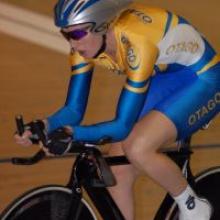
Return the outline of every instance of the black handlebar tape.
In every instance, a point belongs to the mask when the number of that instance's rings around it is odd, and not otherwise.
[[[42,150],[38,151],[33,157],[25,158],[12,158],[12,163],[16,165],[33,165],[39,162],[40,161],[44,158],[45,158],[45,152]]]
[[[17,131],[20,136],[24,133],[24,124],[22,115],[17,115],[15,118],[16,121]]]
[[[44,133],[40,127],[39,126],[37,121],[34,121],[34,129],[39,138],[39,139],[45,147],[47,145],[46,140],[45,134]]]

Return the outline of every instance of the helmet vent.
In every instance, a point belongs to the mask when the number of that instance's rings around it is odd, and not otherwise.
[[[77,12],[85,2],[86,1],[83,1],[79,2],[79,3],[74,10],[74,12]]]

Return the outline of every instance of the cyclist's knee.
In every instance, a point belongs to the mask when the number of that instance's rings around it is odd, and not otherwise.
[[[131,162],[134,161],[141,161],[141,158],[144,158],[145,161],[149,160],[149,159],[159,152],[157,151],[159,147],[159,145],[158,147],[151,137],[150,139],[149,137],[149,141],[145,141],[146,139],[146,137],[144,138],[145,140],[141,139],[143,138],[135,137],[128,137],[123,143],[122,147],[125,154]]]
[[[135,180],[139,174],[139,171],[130,164],[131,165],[127,165],[115,166],[111,167],[112,171],[114,174],[117,180],[121,182],[127,181],[131,180],[131,182]],[[112,143],[109,149],[109,150],[108,154],[111,156],[125,155],[123,147],[122,142],[118,142],[116,143]]]
[[[123,181],[125,179],[132,179],[136,178],[137,175],[138,177],[139,171],[134,168],[132,164],[129,165],[113,166],[111,167],[112,171],[114,174],[117,180],[121,179]],[[125,155],[122,142],[118,142],[116,143],[112,143],[109,149],[108,154],[110,156],[114,156]]]

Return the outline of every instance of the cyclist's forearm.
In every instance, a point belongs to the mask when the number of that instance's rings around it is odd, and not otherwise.
[[[145,93],[139,94],[123,89],[119,102],[115,120],[96,124],[88,126],[73,126],[74,139],[78,140],[91,141],[98,141],[104,138],[110,138],[113,142],[117,142],[125,139],[130,132],[134,125],[137,120],[143,105],[145,98]]]
[[[71,125],[72,126],[80,124],[80,123],[83,118],[83,112],[85,111],[74,109],[69,108],[71,107],[65,106],[64,107],[51,116],[47,118],[47,129],[48,133],[49,133],[60,127]]]
[[[73,127],[73,132],[74,138],[76,141],[80,141],[97,142],[103,139],[109,139],[113,142],[117,142],[122,140],[126,138],[132,128],[128,127],[121,123],[117,123],[116,121],[110,121],[112,122],[107,122],[93,125],[87,126],[77,126]]]

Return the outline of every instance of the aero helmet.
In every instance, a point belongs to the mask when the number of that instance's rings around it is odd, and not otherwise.
[[[87,23],[91,25],[90,32],[100,33],[102,34],[106,32],[109,26],[116,16],[127,6],[133,1],[131,0],[59,0],[55,7],[55,22],[56,26],[62,28],[73,25]]]

